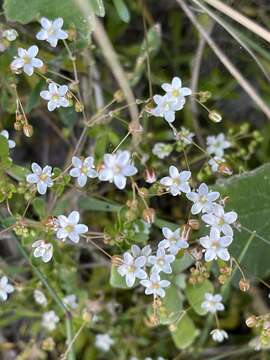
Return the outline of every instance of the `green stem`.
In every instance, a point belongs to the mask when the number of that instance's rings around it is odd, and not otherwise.
[[[72,319],[71,315],[69,311],[61,299],[50,285],[47,280],[45,276],[42,273],[31,261],[28,255],[21,244],[17,237],[15,237],[17,244],[18,248],[22,255],[24,257],[31,267],[35,275],[36,275],[46,288],[50,294],[52,298],[61,310],[65,316],[66,320],[67,337],[68,343],[69,344],[71,344],[69,353],[68,354],[68,360],[76,360],[75,350],[73,345],[72,342],[73,336],[72,323]]]

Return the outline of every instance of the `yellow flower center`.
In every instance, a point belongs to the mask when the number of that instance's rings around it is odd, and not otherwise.
[[[181,96],[180,95],[180,94],[179,90],[174,89],[172,92],[172,96],[175,97]]]
[[[40,180],[43,181],[47,180],[48,178],[48,174],[44,173],[43,172],[40,176]]]

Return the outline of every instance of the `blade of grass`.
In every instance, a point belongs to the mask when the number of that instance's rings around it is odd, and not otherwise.
[[[240,32],[239,32],[233,28],[234,27],[230,25],[225,21],[219,17],[216,13],[212,11],[206,6],[201,3],[201,1],[196,0],[192,0],[194,3],[204,11],[221,26],[243,47],[249,54],[253,59],[261,70],[267,79],[269,81],[270,81],[270,77],[267,71],[263,65],[257,57],[243,40],[242,41],[239,35]]]
[[[197,20],[193,13],[183,0],[176,0],[187,16],[206,41],[211,48],[219,59],[237,81],[239,84],[246,92],[254,102],[261,110],[267,117],[270,121],[270,109],[266,103],[254,89],[251,84],[247,81],[226,55],[217,45],[210,35],[209,35],[205,29]]]
[[[229,6],[218,0],[202,0],[207,3],[221,12],[237,22],[242,25],[247,29],[251,31],[268,42],[270,43],[270,32],[264,28],[248,18],[240,13]]]

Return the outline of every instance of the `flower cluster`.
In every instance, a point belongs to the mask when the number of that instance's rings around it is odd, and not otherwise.
[[[192,91],[186,87],[182,87],[182,83],[179,77],[174,77],[171,84],[167,83],[162,84],[162,89],[166,92],[164,96],[158,95],[153,95],[153,99],[157,106],[152,111],[151,109],[151,114],[157,117],[163,117],[167,122],[171,123],[175,121],[175,112],[180,110],[184,107],[185,103],[185,97],[191,95]]]

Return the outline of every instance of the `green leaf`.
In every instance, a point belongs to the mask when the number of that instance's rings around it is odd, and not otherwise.
[[[183,296],[181,292],[176,286],[172,285],[166,289],[166,294],[164,298],[162,300],[162,304],[159,309],[158,311],[159,319],[161,324],[166,325],[176,322],[177,320],[180,316],[183,306]]]
[[[226,211],[235,210],[238,214],[238,220],[243,227],[241,231],[234,229],[234,240],[232,244],[229,248],[230,254],[237,259],[242,254],[241,266],[248,276],[257,277],[265,277],[269,272],[270,230],[270,164],[268,163],[250,172],[234,176],[223,183],[215,187],[223,196],[230,196],[226,206]],[[249,238],[252,231],[256,230],[256,234],[244,254],[242,253]],[[239,272],[237,271],[234,281],[239,280]]]
[[[3,135],[0,135],[0,158],[2,159],[7,158],[9,154],[9,150],[8,141]]]
[[[173,274],[179,274],[183,271],[185,270],[194,263],[194,259],[193,258],[190,254],[187,253],[182,256],[182,257],[178,259],[178,257],[172,264],[172,268]]]
[[[120,275],[117,270],[117,267],[113,265],[111,266],[110,281],[110,285],[115,288],[128,289],[128,286],[126,285],[125,278],[120,276]]]
[[[139,81],[145,69],[148,55],[150,60],[156,55],[159,50],[161,46],[161,32],[160,25],[158,24],[154,24],[148,31],[146,35],[146,38],[142,43],[139,54],[136,61],[135,68],[133,72],[132,80],[131,82],[133,86],[137,84]]]
[[[121,211],[122,206],[115,204],[107,202],[107,201],[96,199],[92,197],[81,197],[79,200],[79,207],[84,210],[98,211],[109,212],[118,212],[120,209]]]
[[[105,10],[103,2],[103,0],[90,0],[90,2],[94,11],[97,16],[104,17],[105,15]]]
[[[47,213],[46,208],[46,202],[41,198],[35,198],[32,203],[34,210],[39,217],[41,219],[45,218]]]
[[[187,314],[184,314],[177,323],[172,325],[171,328],[171,334],[175,344],[176,345],[178,349],[184,349],[190,346],[198,335],[199,331],[195,328],[195,326],[193,322]]]
[[[123,0],[113,0],[114,5],[118,14],[122,21],[128,23],[130,19],[130,14],[128,9]]]
[[[186,295],[190,305],[197,314],[202,315],[206,315],[206,310],[202,309],[201,305],[204,300],[204,296],[206,292],[213,293],[214,289],[213,285],[209,280],[205,280],[203,283],[194,285],[189,283],[186,287]]]
[[[12,164],[12,165],[7,171],[8,175],[15,179],[19,181],[24,181],[26,179],[26,175],[28,175],[31,171],[28,169],[18,165]]]
[[[63,0],[59,1],[51,0],[5,0],[3,5],[5,16],[8,21],[16,21],[25,24],[44,16],[53,19],[60,17],[64,18],[64,24],[63,29],[67,30],[71,27],[75,26],[79,40],[87,41],[92,30],[92,27],[89,23],[89,14],[83,14],[75,0]]]

